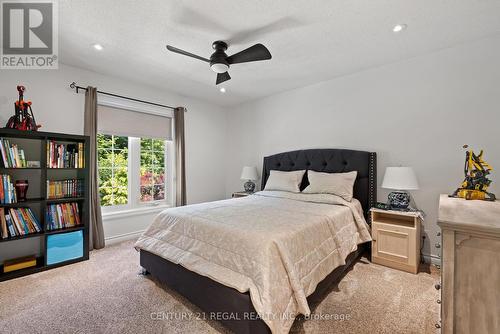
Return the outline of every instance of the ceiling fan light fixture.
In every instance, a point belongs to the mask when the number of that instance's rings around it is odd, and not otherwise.
[[[210,66],[212,70],[212,71],[216,73],[224,73],[228,71],[229,67],[227,64],[221,63],[214,63]]]
[[[209,59],[200,56],[169,45],[166,46],[167,50],[181,55],[186,56],[200,60],[209,64],[212,71],[217,73],[216,80],[216,86],[226,81],[231,80],[231,77],[228,72],[230,65],[242,63],[255,62],[255,61],[268,60],[272,58],[271,54],[265,46],[259,43],[245,49],[235,54],[228,56],[225,52],[228,46],[224,41],[215,41],[212,46],[215,51],[210,57]]]

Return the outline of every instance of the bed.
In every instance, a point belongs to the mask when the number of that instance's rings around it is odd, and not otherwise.
[[[368,228],[365,219],[376,198],[376,153],[370,152],[336,149],[312,149],[288,152],[265,157],[262,172],[262,189],[264,189],[271,170],[290,171],[307,169],[332,173],[357,171],[353,201],[348,202],[334,195],[318,194],[298,194],[275,191],[266,191],[242,198],[205,203],[169,209],[159,214],[135,245],[140,251],[140,264],[150,274],[181,294],[204,311],[204,317],[220,321],[226,327],[237,333],[287,333],[297,315],[310,313],[308,301],[321,297],[322,293],[341,278],[344,273],[359,257],[370,239]],[[301,188],[305,188],[309,184],[305,173]]]

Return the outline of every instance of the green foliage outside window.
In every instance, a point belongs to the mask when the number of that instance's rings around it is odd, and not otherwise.
[[[160,200],[165,200],[165,143],[163,139],[155,139],[141,138],[140,186],[140,198],[141,202],[146,202]]]
[[[101,206],[109,206],[127,204],[129,200],[128,187],[128,164],[129,152],[128,147],[129,137],[98,134],[97,139],[98,164],[99,176],[99,189]],[[165,141],[161,139],[140,138],[140,201],[145,202],[156,201],[165,199]]]
[[[99,180],[99,190],[101,202],[101,206],[119,205],[128,203],[128,137],[97,134]]]

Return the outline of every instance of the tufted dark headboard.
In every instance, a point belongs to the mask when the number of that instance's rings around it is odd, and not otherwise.
[[[264,188],[271,170],[290,171],[308,169],[320,172],[337,173],[341,172],[358,171],[357,178],[354,187],[354,197],[360,201],[363,207],[363,211],[367,214],[369,209],[374,206],[376,199],[376,152],[370,152],[340,149],[310,149],[306,150],[300,150],[281,153],[269,156],[264,158],[262,173],[262,190]],[[302,182],[301,191],[309,184],[306,173]]]

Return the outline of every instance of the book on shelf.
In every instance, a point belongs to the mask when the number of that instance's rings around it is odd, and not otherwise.
[[[23,168],[27,167],[27,165],[24,150],[19,148],[17,144],[11,144],[10,141],[4,138],[0,138],[0,154],[2,159],[3,167],[10,168]]]
[[[67,179],[65,180],[59,180],[55,181],[47,180],[47,199],[55,199],[76,197],[80,197],[83,195],[84,181],[83,179]]]
[[[0,174],[0,203],[2,204],[6,204],[17,203],[17,198],[14,186],[13,186],[10,175],[6,174]]]
[[[84,158],[84,143],[66,144],[58,143],[54,141],[47,141],[47,168],[84,168],[85,163]]]
[[[1,235],[3,239],[8,238],[10,229],[11,228],[7,226],[7,222],[4,213],[3,215],[4,209],[5,208],[0,208],[0,221]]]
[[[75,201],[70,203],[53,204],[47,206],[46,215],[47,230],[53,230],[77,226],[81,224],[79,209],[78,205]]]
[[[5,239],[9,237],[13,237],[26,235],[34,233],[38,233],[42,231],[42,227],[36,216],[30,208],[12,208],[8,209],[6,208],[0,207],[0,218],[1,230],[2,238]]]
[[[14,271],[32,267],[35,267],[37,263],[35,255],[32,255],[24,257],[9,260],[5,260],[3,264],[3,272],[6,273]]]

